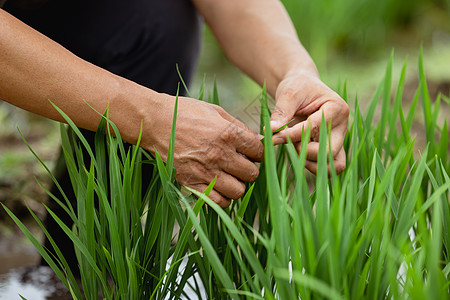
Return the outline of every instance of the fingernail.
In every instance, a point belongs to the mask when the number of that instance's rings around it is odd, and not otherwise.
[[[281,125],[279,121],[270,121],[270,125],[273,131],[274,127],[275,129],[279,127],[281,127],[282,123]]]

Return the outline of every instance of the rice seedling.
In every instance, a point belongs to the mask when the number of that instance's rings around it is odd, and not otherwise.
[[[392,102],[392,55],[387,66],[385,76],[371,102],[367,113],[363,115],[356,100],[351,127],[345,141],[348,167],[339,177],[334,171],[328,177],[326,161],[333,161],[326,153],[327,130],[324,123],[320,132],[319,166],[312,194],[304,168],[306,157],[305,144],[299,156],[291,143],[275,150],[271,142],[271,132],[265,132],[265,159],[260,168],[260,176],[240,203],[234,203],[229,211],[223,211],[203,194],[193,191],[199,198],[198,203],[206,202],[217,214],[220,219],[218,227],[226,237],[226,249],[222,260],[212,260],[213,271],[223,292],[219,298],[278,299],[312,298],[347,299],[446,299],[449,295],[449,268],[448,247],[450,182],[449,178],[447,122],[441,128],[436,122],[439,98],[433,105],[427,90],[422,58],[418,61],[420,84],[406,119],[401,105],[406,63],[402,70],[394,98]],[[422,101],[428,145],[419,157],[413,157],[414,141],[410,135],[419,97]],[[187,207],[207,256],[221,255],[209,240],[196,222],[198,216]],[[262,92],[262,117],[264,126],[269,126],[269,113],[267,107],[267,94]],[[374,115],[380,99],[382,116],[374,127]],[[342,95],[347,99],[345,86]],[[397,124],[401,124],[401,131],[397,131]],[[230,288],[230,279],[235,284]],[[228,259],[228,251],[233,257]]]
[[[313,179],[305,173],[306,145],[309,140],[309,131],[304,132],[300,154],[291,143],[274,147],[270,130],[264,133],[265,160],[260,165],[260,177],[249,186],[246,194],[226,209],[222,209],[207,197],[215,182],[203,193],[187,188],[193,194],[186,197],[174,179],[173,156],[174,128],[166,163],[157,152],[153,158],[137,146],[126,149],[117,130],[105,113],[96,135],[95,147],[91,148],[69,118],[61,111],[71,130],[61,127],[63,149],[77,199],[77,206],[73,207],[67,199],[55,199],[74,220],[73,228],[66,227],[52,211],[47,209],[74,243],[80,268],[82,288],[77,285],[76,280],[57,244],[48,235],[57,255],[42,247],[21,222],[5,207],[8,213],[31,240],[44,258],[71,292],[74,299],[97,299],[99,294],[106,299],[180,299],[190,287],[199,298],[227,299],[447,299],[450,293],[449,279],[450,273],[450,164],[447,120],[442,126],[436,122],[440,103],[439,98],[433,103],[428,93],[422,58],[419,62],[419,87],[408,111],[403,111],[402,98],[407,63],[402,69],[399,82],[392,100],[392,56],[388,62],[385,75],[364,115],[355,101],[348,133],[344,142],[347,155],[347,168],[339,177],[335,172],[327,146],[329,138],[327,125],[322,121],[317,175]],[[414,140],[411,135],[413,121],[420,103],[423,112],[427,145],[420,155],[414,155]],[[261,126],[269,127],[270,113],[267,106],[267,94],[264,88],[261,97]],[[142,164],[154,164],[153,176],[143,190]],[[217,88],[213,88],[212,100],[219,104]],[[349,98],[345,84],[341,90],[342,98]],[[374,122],[377,107],[382,112],[380,120]],[[43,226],[30,209],[32,215],[48,236]],[[179,223],[180,231],[174,232],[174,223]],[[203,98],[205,88],[203,83],[199,98]],[[87,159],[82,154],[83,147],[88,152]],[[114,136],[105,128],[112,128]],[[176,107],[173,128],[176,123]]]
[[[184,293],[188,275],[195,272],[207,277],[202,268],[196,267],[201,260],[198,254],[199,247],[190,232],[185,230],[180,233],[178,243],[173,247],[174,223],[176,218],[182,229],[186,227],[186,218],[179,218],[183,214],[179,201],[168,185],[173,179],[173,147],[170,149],[166,167],[159,156],[154,159],[137,145],[126,149],[118,130],[108,119],[107,113],[104,114],[95,137],[95,147],[91,148],[79,130],[67,116],[59,108],[55,107],[64,117],[69,125],[69,131],[61,124],[62,148],[77,200],[74,208],[48,168],[41,162],[59,188],[65,199],[58,199],[46,190],[70,216],[74,222],[73,228],[68,228],[52,210],[46,207],[48,212],[74,243],[80,272],[81,289],[58,246],[32,211],[30,211],[48,238],[54,249],[44,249],[16,217],[4,206],[8,213],[31,240],[42,256],[70,291],[74,299],[96,299],[100,296],[105,299],[119,299],[164,298],[167,293],[177,297]],[[150,182],[146,183],[141,176],[142,164],[154,164],[155,168]],[[184,275],[181,281],[177,276],[182,259],[188,260],[184,264]],[[108,123],[114,132],[114,136],[106,128]],[[143,182],[148,186],[145,190],[142,186]],[[86,158],[82,149],[88,153]]]

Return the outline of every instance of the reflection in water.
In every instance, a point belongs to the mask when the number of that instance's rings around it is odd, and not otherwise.
[[[0,300],[10,300],[21,299],[21,296],[29,300],[61,300],[72,299],[68,293],[65,287],[49,267],[42,267],[37,267],[13,269],[8,273],[0,275]]]
[[[22,236],[18,235],[13,238],[5,238],[0,235],[0,300],[21,300],[21,296],[28,300],[68,300],[72,298],[66,288],[60,280],[49,267],[38,266],[40,258],[33,245]],[[207,299],[206,294],[198,274],[194,274],[195,279],[192,277],[188,279],[188,283],[185,287],[185,294],[179,298],[183,300]],[[191,287],[196,287],[196,280],[201,291],[201,297],[198,297]],[[186,267],[187,259],[181,261],[180,272],[182,273]],[[171,257],[166,266],[168,270],[171,265]],[[181,281],[181,274],[177,281]]]
[[[0,300],[21,300],[21,296],[28,300],[68,300],[72,298],[66,288],[50,268],[45,266],[40,266],[36,267],[26,267],[11,269],[8,273],[0,275]],[[194,300],[199,298],[191,287],[196,285],[195,280],[197,281],[202,295],[201,299],[205,299],[206,295],[202,284],[198,274],[195,274],[196,280],[192,277],[188,279],[188,284],[185,290],[186,295],[182,295],[180,299],[187,300]],[[184,259],[181,264],[180,269],[184,270],[187,259]],[[167,268],[170,268],[170,259],[167,264]]]

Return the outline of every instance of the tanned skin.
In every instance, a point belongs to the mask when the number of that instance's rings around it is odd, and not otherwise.
[[[0,98],[16,106],[51,119],[63,122],[63,118],[51,105],[50,100],[62,110],[81,128],[95,131],[101,118],[90,106],[101,112],[109,108],[109,117],[118,127],[123,139],[136,144],[142,123],[143,127],[141,146],[152,153],[157,150],[164,160],[168,150],[175,99],[173,95],[162,94],[111,73],[83,60],[61,46],[0,9]],[[299,151],[302,130],[310,125],[313,140],[308,145],[306,168],[315,173],[317,168],[318,138],[322,114],[331,126],[331,148],[336,169],[340,173],[345,167],[345,155],[343,142],[347,127],[349,109],[346,103],[320,80],[314,63],[298,39],[297,34],[282,4],[275,0],[193,0],[194,4],[209,26],[231,62],[262,86],[265,82],[269,93],[276,100],[276,106],[271,118],[271,129],[275,130],[294,118],[287,128],[273,135],[274,144],[285,144],[289,135]],[[179,97],[174,164],[176,171],[176,180],[181,184],[203,191],[212,180],[217,177],[215,188],[210,194],[210,198],[223,207],[229,206],[231,199],[239,199],[245,192],[245,182],[252,182],[258,177],[258,169],[254,162],[263,160],[263,146],[260,141],[261,136],[217,106],[186,97]]]

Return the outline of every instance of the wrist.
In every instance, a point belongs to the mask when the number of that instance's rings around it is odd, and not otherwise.
[[[156,143],[155,139],[162,120],[165,116],[169,106],[171,106],[173,96],[156,92],[131,81],[119,77],[116,91],[109,104],[109,118],[118,128],[122,138],[126,141],[132,144],[136,144],[139,138],[142,125],[142,133],[140,146],[151,151]]]
[[[270,95],[275,96],[277,90],[281,82],[282,82],[289,78],[296,77],[314,78],[319,79],[319,73],[313,61],[305,49],[301,48],[296,51],[292,51],[292,55],[286,56],[285,63],[278,66],[279,69],[274,71],[279,74],[277,74],[274,81],[272,86],[268,85],[268,91]]]
[[[302,76],[313,77],[318,79],[320,78],[319,73],[315,65],[312,61],[312,60],[309,62],[305,62],[291,65],[289,69],[287,70],[283,79],[286,78],[294,76]]]

